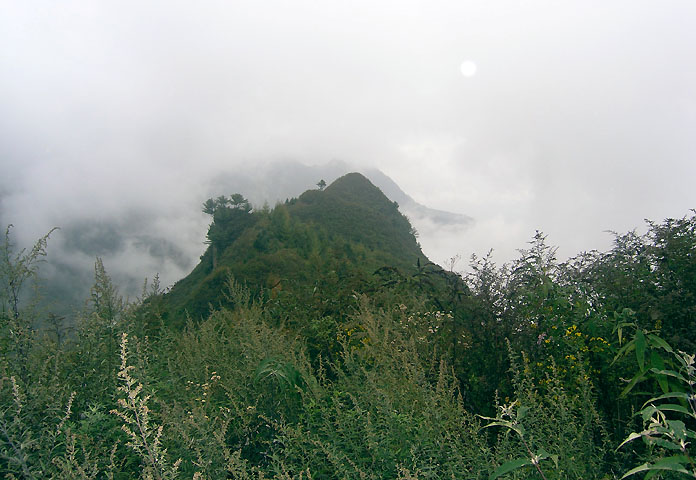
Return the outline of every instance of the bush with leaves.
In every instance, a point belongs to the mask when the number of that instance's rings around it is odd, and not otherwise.
[[[635,353],[638,371],[625,388],[621,395],[627,396],[640,384],[655,393],[637,393],[640,397],[650,396],[642,405],[636,415],[640,417],[643,430],[631,432],[618,448],[634,445],[634,441],[642,439],[644,448],[635,453],[640,457],[647,457],[649,460],[625,473],[622,479],[641,472],[647,472],[644,478],[650,478],[660,473],[682,474],[692,478],[696,476],[696,450],[693,444],[696,439],[696,372],[695,355],[674,349],[654,332],[642,330],[632,322],[623,322],[617,326],[619,341],[623,340],[624,330],[634,331],[633,338],[627,341],[617,355],[617,359]]]
[[[578,386],[571,394],[566,387],[567,379],[561,379],[555,369],[547,373],[543,387],[538,386],[528,359],[524,353],[519,357],[511,350],[511,369],[515,391],[515,400],[504,399],[505,405],[497,405],[498,413],[496,417],[482,417],[488,422],[486,427],[502,427],[502,431],[498,434],[493,455],[495,462],[499,464],[490,476],[491,480],[514,470],[514,478],[533,478],[538,474],[547,479],[582,479],[601,478],[607,471],[606,453],[609,449],[609,439],[604,429],[600,415],[596,408],[596,398],[586,374],[579,369],[574,379]]]

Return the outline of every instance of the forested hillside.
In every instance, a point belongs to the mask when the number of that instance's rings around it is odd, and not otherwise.
[[[425,265],[427,261],[415,239],[410,222],[398,211],[398,206],[360,174],[354,173],[341,177],[325,189],[308,191],[271,209],[252,210],[248,201],[239,194],[207,200],[204,211],[213,217],[207,236],[209,247],[192,273],[177,283],[165,297],[164,318],[171,324],[181,324],[187,316],[198,320],[210,313],[210,308],[225,302],[224,290],[228,277],[232,276],[247,286],[255,296],[300,303],[305,306],[316,301],[340,303],[341,308],[319,307],[318,316],[342,314],[345,306],[343,300],[355,292],[371,288],[376,270],[386,266],[413,275],[419,263]]]
[[[500,478],[617,479],[629,474],[655,478],[693,478],[696,431],[695,365],[696,335],[696,215],[648,224],[647,234],[617,234],[611,251],[585,253],[561,263],[541,232],[536,234],[512,264],[497,266],[488,257],[472,258],[465,275],[441,269],[424,258],[408,220],[364,177],[351,173],[330,185],[271,208],[254,209],[241,194],[209,200],[202,208],[211,215],[207,250],[192,273],[164,293],[156,281],[145,285],[140,299],[124,302],[100,260],[96,259],[94,284],[85,308],[69,320],[39,309],[33,284],[45,255],[50,253],[50,233],[29,250],[17,251],[8,226],[2,246],[0,350],[0,472],[7,478],[87,478],[476,479]]]

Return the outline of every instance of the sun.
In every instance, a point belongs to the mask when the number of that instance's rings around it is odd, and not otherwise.
[[[460,68],[461,74],[465,77],[472,77],[476,74],[477,70],[477,66],[472,60],[466,60],[461,63]]]

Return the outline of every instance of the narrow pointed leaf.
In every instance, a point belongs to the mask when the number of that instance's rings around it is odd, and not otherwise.
[[[489,480],[493,480],[509,472],[527,465],[533,465],[530,459],[523,458],[509,461],[500,466],[496,471],[489,476]]]
[[[666,411],[664,410],[678,412],[686,415],[694,417],[694,415],[690,410],[686,408],[681,405],[673,404],[663,404],[659,406],[659,410]]]
[[[617,448],[617,450],[627,443],[628,443],[636,439],[641,437],[649,432],[645,431],[640,433],[632,432]]]
[[[645,355],[647,344],[646,339],[644,334],[640,329],[636,333],[635,342],[636,356],[639,367],[642,373],[645,369]]]
[[[672,370],[666,370],[664,369],[660,370],[653,368],[652,367],[651,371],[659,375],[670,376],[676,378],[681,381],[687,384],[687,380],[679,373]]]
[[[668,352],[673,353],[673,350],[669,344],[663,339],[658,336],[653,334],[649,334],[648,339],[654,344],[662,348]]]
[[[612,360],[612,365],[619,359],[631,352],[635,347],[635,340],[631,340],[622,347],[617,353],[613,361]]]
[[[657,373],[657,371],[666,369],[665,368],[664,362],[660,356],[654,349],[651,353],[651,362],[652,371]],[[669,386],[667,378],[665,376],[658,373],[657,378],[658,383],[663,393],[667,393],[669,390]]]
[[[643,404],[643,408],[652,403],[654,403],[664,399],[668,399],[675,398],[682,399],[688,401],[689,398],[689,394],[682,392],[670,392],[657,397],[651,399],[647,401]]]
[[[622,478],[622,479],[639,472],[660,470],[665,471],[672,471],[690,475],[692,474],[684,468],[683,464],[688,462],[688,459],[682,455],[675,456],[664,458],[653,464],[645,463],[628,471]]]

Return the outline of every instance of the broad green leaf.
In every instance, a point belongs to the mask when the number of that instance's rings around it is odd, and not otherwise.
[[[618,446],[616,450],[620,449],[623,445],[643,436],[648,434],[650,432],[646,431],[644,431],[640,433],[633,432]]]
[[[675,455],[673,456],[664,458],[656,462],[652,466],[659,468],[663,466],[670,466],[676,464],[680,466],[683,464],[689,464],[689,458],[684,455]]]
[[[652,344],[656,345],[670,353],[673,353],[673,349],[671,347],[665,340],[654,334],[649,334],[648,337]]]
[[[667,410],[668,411],[673,411],[685,414],[686,415],[696,418],[692,412],[688,409],[682,406],[683,405],[671,404],[663,404],[658,407],[658,409],[663,411]]]
[[[617,353],[613,361],[612,360],[612,365],[619,359],[626,355],[628,355],[635,347],[635,339],[634,339],[625,344]]]
[[[678,455],[676,456],[668,457],[660,460],[654,464],[646,463],[632,469],[623,475],[622,479],[640,472],[648,471],[661,470],[672,471],[691,475],[691,473],[684,468],[683,464],[688,462],[688,459],[684,456]]]
[[[508,428],[514,428],[512,423],[508,421],[492,419],[493,420],[497,420],[488,424],[481,428],[486,428],[494,426],[500,426]],[[485,418],[487,417],[482,417]]]
[[[642,407],[645,408],[648,404],[653,404],[661,400],[667,399],[676,398],[682,399],[688,401],[689,397],[689,394],[682,392],[670,392],[657,397],[651,399],[645,402]]]
[[[509,461],[500,466],[496,471],[489,476],[489,480],[493,480],[509,472],[524,466],[532,465],[531,460],[523,458]]]
[[[650,371],[658,375],[669,376],[673,377],[685,383],[688,383],[686,379],[679,373],[672,370],[660,370],[653,368]]]
[[[655,350],[651,350],[651,368],[661,370],[665,369],[664,362],[659,354]]]
[[[650,470],[650,465],[647,463],[645,463],[641,465],[632,469],[625,473],[621,478],[621,480],[637,473]]]
[[[687,436],[686,433],[687,432],[686,425],[680,420],[667,420],[668,427],[672,432],[674,436],[677,440],[685,440]]]
[[[664,362],[656,350],[651,350],[651,363],[652,371],[654,372],[657,370],[665,370]],[[667,393],[669,390],[669,383],[665,376],[658,373],[657,376],[657,380],[663,393]]]
[[[482,427],[481,429],[495,426],[499,426],[507,428],[515,432],[522,437],[524,436],[524,429],[522,425],[516,425],[511,422],[502,420],[504,421],[495,421],[488,424]]]
[[[651,404],[642,409],[639,413],[642,417],[643,421],[646,422],[657,412],[661,413],[659,409],[655,406],[655,405]]]
[[[653,437],[645,437],[646,442],[650,444],[656,445],[670,450],[681,450],[680,445],[661,438]]]
[[[642,330],[638,330],[636,333],[635,342],[636,357],[641,372],[645,371],[645,355],[647,344],[645,336]]]

